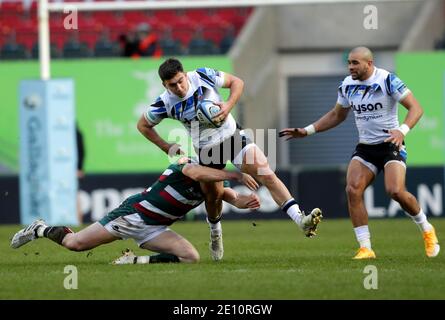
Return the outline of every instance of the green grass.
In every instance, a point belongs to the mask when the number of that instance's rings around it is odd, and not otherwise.
[[[147,254],[130,240],[120,241],[81,253],[71,252],[46,239],[41,239],[16,250],[9,249],[9,239],[19,226],[0,226],[0,299],[228,299],[445,299],[445,253],[441,253],[436,259],[429,259],[425,256],[420,232],[414,224],[407,219],[370,221],[373,243],[378,259],[370,261],[354,261],[350,259],[358,247],[349,220],[325,220],[320,227],[319,236],[307,240],[290,220],[256,221],[256,227],[249,221],[223,221],[225,252],[224,260],[218,263],[211,261],[208,251],[208,229],[205,222],[188,222],[178,223],[172,228],[190,240],[197,248],[201,255],[201,263],[192,265],[184,264],[162,264],[113,266],[108,263],[118,256],[123,249],[129,247],[139,254]],[[378,270],[378,290],[364,290],[363,282],[367,274],[362,273],[367,264],[375,265]],[[63,268],[68,264],[78,267],[78,290],[65,290],[63,284],[66,275]],[[445,219],[432,220],[441,240],[445,234]]]

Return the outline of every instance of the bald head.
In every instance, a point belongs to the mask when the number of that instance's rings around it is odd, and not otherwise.
[[[358,47],[356,47],[351,50],[350,53],[358,56],[367,61],[373,61],[373,55],[372,51],[369,48],[362,46]]]
[[[351,76],[354,80],[358,80],[362,81],[368,79],[372,74],[374,70],[373,63],[373,55],[371,50],[366,47],[361,46],[352,49],[349,54],[348,61],[348,66]]]

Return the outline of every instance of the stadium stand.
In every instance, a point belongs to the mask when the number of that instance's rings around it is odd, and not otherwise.
[[[204,37],[203,27],[199,27],[195,29],[195,32],[193,36],[189,42],[188,49],[188,54],[191,55],[209,55],[217,53],[217,48],[215,47],[215,43],[209,39]]]
[[[118,47],[115,43],[111,41],[109,33],[109,30],[105,28],[105,29],[102,30],[98,39],[94,46],[94,56],[97,57],[112,57],[117,55],[119,51]]]
[[[3,45],[1,49],[1,53],[0,55],[2,60],[3,60],[25,59],[27,57],[26,53],[25,48],[22,44],[18,44],[16,41],[15,32],[13,31],[8,34],[8,37],[6,41]]]
[[[222,8],[216,9],[164,10],[110,11],[78,12],[78,30],[68,30],[64,28],[64,20],[68,14],[56,13],[50,13],[50,34],[52,46],[52,56],[64,58],[125,56],[122,44],[122,36],[132,32],[137,32],[137,28],[142,24],[148,25],[159,41],[162,54],[167,55],[200,54],[215,54],[228,52],[233,40],[247,20],[253,10],[252,8]],[[38,39],[37,20],[37,0],[1,0],[0,5],[0,46],[2,54],[1,59],[18,59],[37,58],[38,52],[36,43]],[[15,33],[15,45],[9,44],[11,32]],[[107,29],[107,41],[100,37],[103,29]],[[73,46],[73,37],[78,37],[78,46]],[[192,41],[193,35],[198,35],[201,39]],[[64,0],[64,2],[73,2],[76,0]],[[225,39],[227,34],[230,34],[229,39]]]
[[[167,56],[174,56],[181,55],[185,54],[185,50],[182,45],[182,43],[178,40],[173,38],[172,32],[172,28],[168,26],[164,28],[160,41],[160,45],[164,55]]]

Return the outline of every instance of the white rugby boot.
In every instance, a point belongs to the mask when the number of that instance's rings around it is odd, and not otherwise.
[[[300,227],[301,227],[306,236],[310,238],[316,236],[317,227],[319,223],[320,223],[323,216],[322,215],[322,210],[318,208],[314,208],[309,215],[305,216],[303,211],[302,213],[304,216],[301,223]]]
[[[45,228],[47,227],[43,219],[38,219],[31,224],[27,227],[18,231],[19,232],[15,233],[11,241],[10,246],[15,249],[20,247],[38,238],[37,235],[37,230],[41,227]]]
[[[223,245],[222,234],[222,230],[211,230],[211,232],[210,236],[211,240],[209,244],[210,253],[213,260],[216,261],[220,261],[223,257],[224,252]]]
[[[122,252],[123,255],[112,262],[113,265],[135,264],[137,263],[137,257],[132,250],[128,249]]]

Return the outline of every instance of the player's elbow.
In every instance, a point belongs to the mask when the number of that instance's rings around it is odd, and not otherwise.
[[[151,127],[147,121],[144,116],[141,116],[138,122],[137,123],[137,128],[139,132],[143,133],[151,128]]]
[[[424,112],[423,108],[419,105],[418,115],[419,119],[423,116]]]
[[[340,112],[336,112],[334,113],[335,121],[337,124],[342,122],[346,119],[347,115],[348,114]]]
[[[138,131],[142,133],[144,129],[145,125],[143,122],[144,119],[141,117],[137,123],[137,127]]]
[[[202,180],[202,176],[196,165],[192,164],[186,164],[183,169],[182,172],[182,173],[193,180],[198,181]]]
[[[238,83],[241,89],[245,88],[244,87],[244,82],[241,78],[237,78]]]

